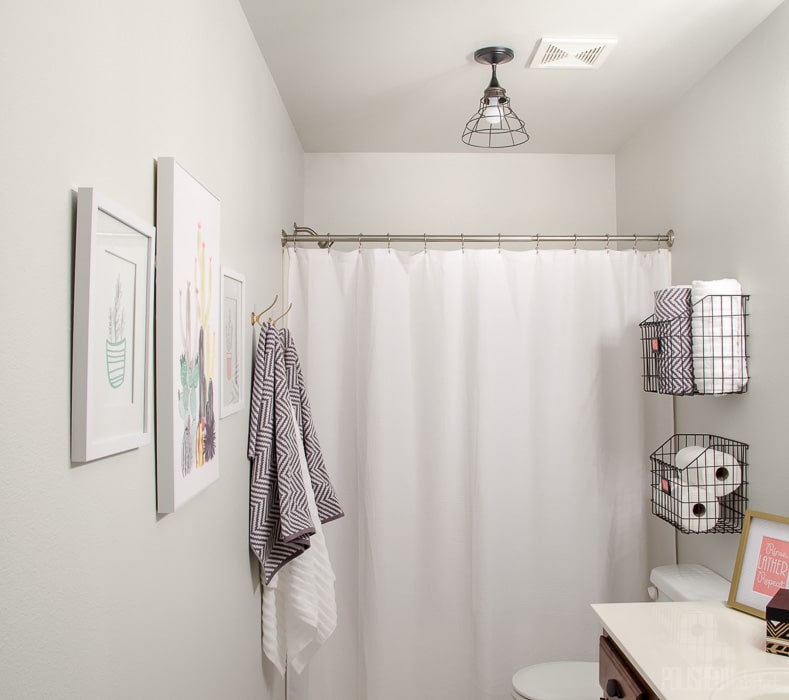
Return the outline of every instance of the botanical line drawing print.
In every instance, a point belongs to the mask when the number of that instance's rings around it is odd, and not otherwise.
[[[233,379],[233,345],[235,337],[234,319],[228,316],[226,319],[224,332],[225,340],[226,377],[229,382]]]
[[[224,308],[223,312],[224,320],[224,376],[222,400],[225,407],[240,400],[240,364],[238,342],[238,330],[237,323],[238,305],[236,299],[226,296],[224,300]]]
[[[123,306],[123,287],[119,275],[115,284],[114,303],[109,307],[108,328],[108,335],[106,341],[106,359],[107,375],[109,383],[112,388],[118,388],[124,383],[125,377],[126,354],[125,318]]]
[[[184,422],[181,455],[181,472],[184,477],[191,473],[193,467],[202,467],[216,455],[216,413],[214,403],[214,373],[217,351],[216,331],[211,328],[210,317],[213,281],[213,259],[207,255],[200,223],[197,227],[197,254],[195,258],[193,280],[187,280],[185,294],[183,287],[179,291],[179,309],[182,350],[179,360],[180,366],[178,396],[179,415]]]
[[[240,366],[236,357],[233,367],[233,373],[232,380],[230,383],[231,394],[228,403],[234,403],[240,400]]]

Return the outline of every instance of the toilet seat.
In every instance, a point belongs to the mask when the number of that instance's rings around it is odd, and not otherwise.
[[[601,693],[599,682],[599,666],[597,662],[548,662],[522,668],[512,676],[512,699],[517,700],[593,700],[600,697]]]

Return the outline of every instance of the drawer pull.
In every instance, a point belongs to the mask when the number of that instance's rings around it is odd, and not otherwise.
[[[624,693],[623,695],[622,689],[618,681],[614,679],[608,679],[606,685],[606,695],[610,698],[624,698]]]

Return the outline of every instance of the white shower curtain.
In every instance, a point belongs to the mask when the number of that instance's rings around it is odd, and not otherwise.
[[[507,700],[512,672],[525,665],[546,660],[596,659],[598,627],[590,602],[643,599],[646,580],[646,521],[649,516],[648,455],[655,445],[649,442],[645,403],[656,399],[642,392],[638,321],[652,313],[652,291],[670,284],[670,255],[666,252],[555,250],[518,252],[489,250],[406,252],[382,249],[347,252],[303,249],[289,252],[290,327],[299,348],[325,459],[347,517],[324,528],[337,579],[338,629],[301,676],[290,673],[290,700]],[[671,401],[650,408],[667,419]]]

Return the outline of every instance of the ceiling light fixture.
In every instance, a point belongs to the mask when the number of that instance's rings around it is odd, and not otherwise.
[[[491,80],[480,101],[479,110],[467,121],[462,138],[463,142],[471,146],[485,148],[505,148],[520,145],[529,140],[529,135],[526,131],[524,122],[512,110],[505,90],[498,83],[496,72],[497,65],[509,62],[514,58],[514,53],[510,48],[496,47],[487,47],[476,50],[474,57],[476,62],[492,66]]]

